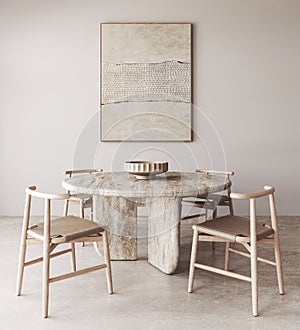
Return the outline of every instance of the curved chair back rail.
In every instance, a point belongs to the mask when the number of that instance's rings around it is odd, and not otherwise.
[[[274,193],[275,192],[275,188],[270,186],[265,186],[264,188],[265,190],[263,191],[251,193],[231,193],[230,196],[233,199],[238,199],[245,200],[254,199],[266,196]]]
[[[68,193],[60,194],[56,194],[40,192],[36,191],[36,186],[30,186],[25,189],[25,193],[32,196],[39,198],[47,199],[52,200],[64,200],[69,199],[71,195]]]
[[[74,174],[79,174],[92,173],[103,172],[103,169],[99,168],[95,169],[85,169],[71,170],[67,170],[63,173],[66,175],[69,175],[70,176]]]
[[[215,174],[220,175],[220,174],[229,176],[229,177],[234,175],[234,172],[232,171],[226,171],[212,170],[200,169],[196,169],[196,172],[199,172],[209,174]]]

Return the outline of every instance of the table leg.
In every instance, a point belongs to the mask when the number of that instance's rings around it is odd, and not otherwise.
[[[108,235],[110,254],[111,260],[137,260],[137,208],[136,203],[125,198],[121,197],[109,197],[97,195],[93,195],[94,211],[94,221],[107,229]],[[104,250],[99,249],[98,253],[102,254]]]
[[[178,266],[180,249],[180,199],[173,197],[160,197],[155,199],[150,200],[146,203],[148,210],[148,262],[166,274],[173,274]]]

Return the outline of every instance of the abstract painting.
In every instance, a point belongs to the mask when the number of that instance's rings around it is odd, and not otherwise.
[[[192,82],[191,73],[191,23],[101,23],[100,28],[100,92],[101,114],[101,141],[191,141],[191,86]]]

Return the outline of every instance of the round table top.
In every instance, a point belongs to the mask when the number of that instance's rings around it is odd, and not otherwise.
[[[213,192],[221,191],[227,189],[232,183],[224,176],[193,172],[171,172],[171,171],[156,176],[147,180],[136,179],[135,176],[126,172],[101,172],[79,175],[75,175],[70,178],[66,178],[62,184],[65,189],[78,194],[83,194],[109,196],[120,196],[129,198],[166,197],[188,197]]]

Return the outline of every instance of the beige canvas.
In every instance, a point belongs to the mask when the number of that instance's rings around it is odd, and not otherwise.
[[[153,141],[158,140],[191,141],[191,24],[185,23],[103,23],[101,27],[101,43],[100,60],[101,72],[100,89],[101,111],[101,140],[106,141]]]

